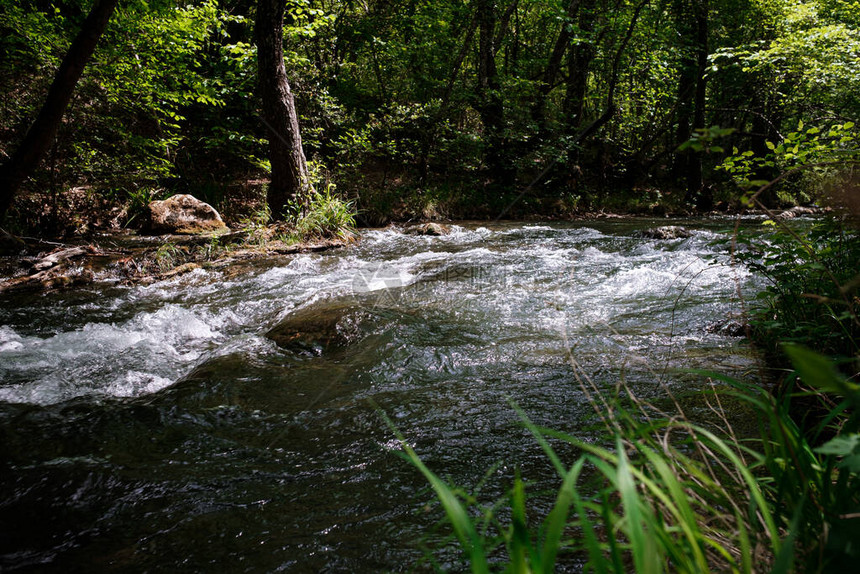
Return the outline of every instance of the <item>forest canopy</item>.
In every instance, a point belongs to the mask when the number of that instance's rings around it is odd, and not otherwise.
[[[318,188],[333,181],[340,193],[356,202],[365,223],[380,223],[395,217],[492,217],[522,193],[513,214],[565,215],[580,210],[609,208],[660,213],[735,207],[754,182],[767,181],[800,164],[828,164],[799,172],[764,198],[770,205],[812,201],[847,169],[831,164],[856,158],[855,127],[860,101],[860,2],[841,0],[575,0],[368,1],[285,0],[284,62],[295,99],[311,176]],[[80,214],[95,205],[110,216],[88,225],[128,225],[151,199],[186,191],[223,209],[228,217],[241,218],[268,177],[267,129],[260,115],[254,32],[257,4],[246,0],[193,2],[121,0],[80,80],[53,145],[8,216],[17,227],[60,230],[82,226]],[[90,1],[4,0],[0,2],[0,83],[0,158],[6,162],[36,116],[59,64],[91,7]]]

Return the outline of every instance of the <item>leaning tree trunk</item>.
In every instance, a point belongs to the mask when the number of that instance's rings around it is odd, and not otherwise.
[[[291,201],[306,206],[311,188],[305,155],[303,151],[298,119],[293,96],[287,78],[283,55],[283,28],[286,0],[258,0],[255,27],[258,67],[258,81],[262,107],[262,118],[269,131],[269,156],[271,167],[271,179],[267,196],[267,203],[273,217],[279,219],[283,217],[286,208]]]
[[[12,156],[0,169],[0,222],[4,217],[21,186],[37,167],[52,144],[61,123],[63,115],[72,97],[74,89],[95,49],[119,0],[97,0],[83,24],[56,73],[46,99],[36,119],[30,128],[21,144]]]
[[[547,135],[547,128],[546,107],[548,97],[556,85],[557,78],[560,74],[564,56],[569,47],[574,30],[573,21],[579,9],[580,0],[570,0],[568,7],[553,49],[542,75],[542,80],[538,86],[538,90],[531,107],[531,116],[537,127],[536,132],[538,141],[545,139]]]

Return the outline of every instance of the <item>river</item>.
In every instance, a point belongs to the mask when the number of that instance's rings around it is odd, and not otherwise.
[[[554,474],[511,406],[513,400],[537,423],[601,441],[592,410],[572,373],[574,365],[610,394],[622,378],[641,396],[660,403],[669,388],[687,400],[693,415],[700,407],[695,394],[709,384],[706,378],[678,371],[703,368],[740,376],[754,369],[753,355],[741,340],[709,327],[740,311],[739,293],[750,294],[757,280],[742,267],[731,266],[728,246],[713,243],[734,225],[731,219],[675,221],[693,231],[692,237],[672,240],[643,239],[635,232],[666,221],[611,220],[575,223],[461,223],[444,237],[407,236],[392,230],[365,230],[361,244],[334,252],[278,257],[217,271],[203,269],[149,286],[99,285],[44,294],[7,295],[0,299],[0,564],[2,571],[79,572],[163,572],[386,571],[407,569],[423,563],[423,546],[436,544],[446,532],[437,525],[442,515],[419,472],[391,452],[398,444],[378,413],[384,411],[433,471],[470,490],[481,484],[486,501],[502,495],[517,467],[534,491],[558,486]],[[281,348],[265,334],[299,312],[339,308],[336,341]],[[439,554],[442,567],[452,567],[458,553],[452,550]]]

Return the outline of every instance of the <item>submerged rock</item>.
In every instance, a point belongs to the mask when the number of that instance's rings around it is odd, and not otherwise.
[[[360,337],[361,333],[360,325],[370,318],[370,314],[353,298],[341,298],[323,301],[296,310],[291,313],[276,326],[266,333],[266,337],[275,342],[279,347],[299,353],[319,355],[328,350],[343,347]]]
[[[692,236],[692,232],[680,226],[663,226],[661,227],[653,228],[640,231],[635,235],[645,238],[667,240],[683,238],[688,238]]]
[[[228,228],[217,211],[210,205],[187,194],[179,194],[160,201],[154,201],[149,204],[149,231],[156,233],[195,234],[217,232],[226,232]]]
[[[813,207],[796,206],[777,214],[775,218],[782,220],[792,219],[799,216],[808,215],[816,215],[821,211]]]
[[[439,236],[448,235],[451,229],[447,226],[442,224],[430,222],[430,223],[421,224],[410,226],[404,229],[403,233],[410,235]]]
[[[706,332],[720,335],[728,337],[746,337],[748,324],[742,320],[731,318],[708,325],[705,329]]]

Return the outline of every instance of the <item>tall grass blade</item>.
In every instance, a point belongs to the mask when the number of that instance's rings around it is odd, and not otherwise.
[[[395,451],[396,454],[413,464],[423,474],[430,484],[442,505],[459,541],[469,558],[472,572],[476,574],[490,573],[489,566],[482,538],[478,533],[467,511],[447,484],[439,478],[427,467],[384,412],[380,411],[380,415],[397,437],[404,452]]]
[[[643,574],[657,574],[662,571],[659,548],[655,542],[651,528],[646,527],[653,525],[653,518],[645,511],[647,504],[641,498],[636,486],[636,482],[624,448],[623,443],[619,437],[616,442],[616,447],[618,454],[618,464],[615,470],[616,475],[613,481],[616,485],[622,502],[626,524],[626,532],[629,538],[636,572]]]

